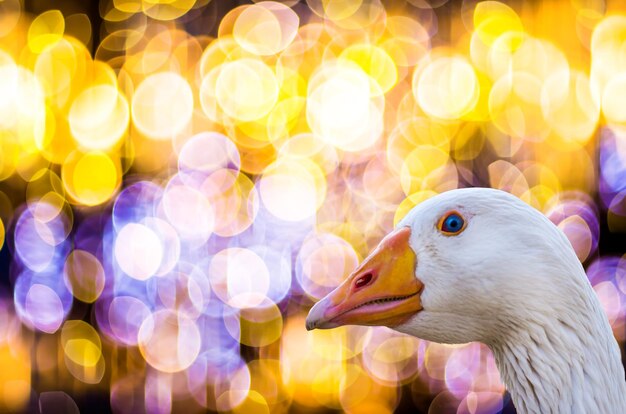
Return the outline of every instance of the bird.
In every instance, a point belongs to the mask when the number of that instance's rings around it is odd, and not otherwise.
[[[384,326],[425,340],[448,344],[482,342],[493,352],[500,375],[518,413],[626,413],[626,382],[619,347],[605,313],[570,243],[562,231],[539,211],[508,192],[489,188],[463,188],[440,193],[415,206],[342,283],[311,308],[306,320],[306,329],[329,329],[345,325]]]

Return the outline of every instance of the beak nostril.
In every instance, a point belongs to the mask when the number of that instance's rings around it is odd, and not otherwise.
[[[367,274],[361,276],[357,279],[356,280],[354,284],[355,288],[360,288],[365,286],[369,284],[371,281],[373,277],[371,273],[365,273]]]

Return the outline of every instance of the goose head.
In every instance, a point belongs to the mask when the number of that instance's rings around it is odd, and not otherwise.
[[[503,191],[483,188],[473,188],[449,191],[431,198],[415,207],[342,284],[316,304],[307,317],[307,329],[327,329],[349,324],[385,326],[423,339],[444,343],[462,343],[479,341],[489,345],[506,339],[516,327],[524,329],[525,325],[550,316],[586,310],[585,299],[592,291],[571,245],[562,232],[542,214],[517,198]]]

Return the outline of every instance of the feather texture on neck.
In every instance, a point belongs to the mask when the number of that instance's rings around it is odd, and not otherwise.
[[[576,306],[576,313],[571,311],[554,314],[540,314],[522,321],[509,321],[507,337],[490,344],[501,374],[519,413],[626,413],[626,385],[619,349],[599,302],[594,295],[589,294],[571,299],[583,306]]]

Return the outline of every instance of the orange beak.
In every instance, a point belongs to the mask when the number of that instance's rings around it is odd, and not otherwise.
[[[306,330],[319,329],[329,329],[344,325],[397,326],[422,309],[420,295],[423,285],[415,276],[416,256],[409,244],[411,228],[405,227],[391,233],[383,239],[377,247],[342,284],[312,307],[306,321]]]

